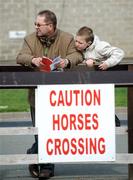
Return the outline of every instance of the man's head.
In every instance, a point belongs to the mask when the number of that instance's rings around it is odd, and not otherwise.
[[[37,16],[36,18],[35,25],[37,36],[42,37],[42,36],[46,36],[48,37],[52,35],[55,31],[56,30],[57,20],[56,16],[52,11],[48,10],[43,10],[45,11],[40,11]]]
[[[93,31],[91,28],[84,26],[85,27],[81,27],[76,34],[75,43],[75,47],[76,45],[77,50],[82,51],[84,50],[92,44],[94,40],[94,36]]]

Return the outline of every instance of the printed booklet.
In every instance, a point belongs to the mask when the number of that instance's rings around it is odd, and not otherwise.
[[[53,60],[47,57],[43,57],[42,61],[43,65],[44,66],[41,66],[40,70],[45,72],[49,72],[54,70],[57,69],[57,64],[59,64],[61,60],[60,56],[57,57],[53,59]]]

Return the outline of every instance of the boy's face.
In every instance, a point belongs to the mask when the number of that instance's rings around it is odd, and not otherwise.
[[[75,45],[77,49],[77,50],[82,51],[88,47],[88,43],[86,41],[84,36],[76,36],[75,39]]]

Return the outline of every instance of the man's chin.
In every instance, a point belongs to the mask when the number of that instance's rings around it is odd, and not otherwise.
[[[36,35],[39,37],[43,36],[42,35],[41,33],[37,32],[36,31]]]

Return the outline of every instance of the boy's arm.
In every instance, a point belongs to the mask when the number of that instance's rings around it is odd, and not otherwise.
[[[103,56],[103,59],[105,56],[105,61],[102,63],[106,63],[106,64],[108,68],[111,67],[115,66],[116,65],[123,59],[124,55],[124,51],[121,49],[116,47],[112,47],[109,43],[103,42],[99,48],[98,51],[101,56]]]

